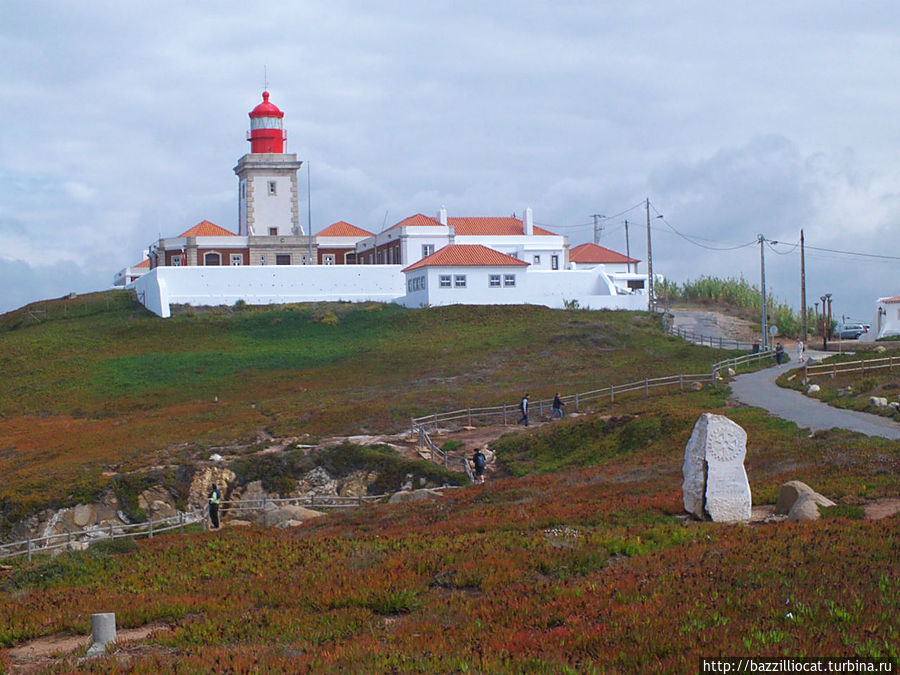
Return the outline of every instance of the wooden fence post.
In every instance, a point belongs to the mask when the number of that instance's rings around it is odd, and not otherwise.
[[[649,379],[645,378],[644,385],[644,389],[645,397],[649,397],[649,387],[648,380]]]
[[[507,405],[505,402],[503,405],[503,425],[506,426],[507,424]]]
[[[30,562],[32,559],[32,545],[30,537],[28,537],[26,541],[27,549],[27,560]]]
[[[579,395],[577,392],[574,397],[574,401],[575,409],[576,412],[579,412]]]
[[[149,538],[153,539],[153,523],[152,518],[151,516],[148,520],[149,530]]]

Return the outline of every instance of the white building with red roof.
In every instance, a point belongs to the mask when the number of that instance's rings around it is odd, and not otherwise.
[[[526,208],[521,219],[514,217],[448,217],[446,209],[442,207],[435,219],[420,213],[405,219],[378,234],[362,240],[357,245],[357,261],[361,264],[393,264],[410,265],[430,255],[444,246],[455,244],[482,245],[524,261],[538,269],[562,269],[566,267],[567,238],[534,225],[531,208]]]
[[[263,101],[249,113],[251,128],[246,138],[252,146],[233,169],[238,178],[238,224],[235,232],[205,220],[174,237],[161,237],[150,245],[146,261],[118,272],[115,283],[133,287],[142,303],[160,316],[169,317],[172,304],[229,305],[241,300],[251,305],[317,301],[379,301],[414,306],[457,304],[539,304],[561,308],[576,302],[582,307],[641,310],[647,303],[641,274],[607,268],[625,258],[627,264],[638,263],[605,248],[608,256],[620,256],[615,262],[570,264],[567,238],[534,224],[532,210],[526,207],[521,217],[449,217],[443,206],[435,218],[416,213],[377,234],[343,221],[333,223],[314,236],[305,234],[300,219],[297,173],[303,163],[286,151],[283,114],[263,92]]]
[[[325,228],[317,233],[316,240],[318,255],[317,264],[332,265],[356,264],[356,247],[358,242],[373,236],[373,233],[344,221],[339,221]]]

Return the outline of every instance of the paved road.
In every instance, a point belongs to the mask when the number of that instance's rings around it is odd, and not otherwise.
[[[808,428],[812,431],[830,429],[835,427],[854,431],[870,436],[877,436],[893,439],[900,439],[900,425],[889,418],[861,412],[835,408],[793,390],[781,388],[775,383],[775,379],[793,366],[787,364],[768,368],[752,373],[735,377],[732,383],[732,397],[744,404],[764,409],[777,416],[795,423],[801,428]]]

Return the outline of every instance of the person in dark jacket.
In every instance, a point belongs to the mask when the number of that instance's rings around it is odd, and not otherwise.
[[[563,417],[562,408],[565,404],[561,400],[559,392],[558,391],[555,395],[552,405],[552,409],[550,417],[550,420],[554,419],[554,417],[559,417],[560,419]]]
[[[476,449],[472,457],[472,462],[476,479],[479,484],[484,484],[484,472],[486,464],[486,458],[480,449]]]
[[[529,426],[529,417],[528,410],[529,398],[529,394],[525,393],[520,403],[520,411],[522,416],[517,423],[520,424],[524,423],[525,427]]]
[[[209,515],[211,523],[212,529],[219,529],[219,517],[218,513],[221,496],[217,487],[214,483],[208,497]]]

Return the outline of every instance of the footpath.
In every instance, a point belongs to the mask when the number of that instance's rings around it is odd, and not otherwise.
[[[836,428],[845,429],[867,435],[900,440],[900,424],[886,417],[857,411],[838,409],[796,391],[779,387],[774,380],[787,371],[801,367],[795,361],[778,366],[774,366],[755,372],[735,377],[731,383],[732,398],[747,405],[764,409],[774,415],[814,431]],[[813,359],[826,356],[824,352],[807,351],[807,355]]]

